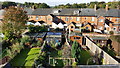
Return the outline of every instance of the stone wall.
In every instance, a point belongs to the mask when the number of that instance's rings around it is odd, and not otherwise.
[[[100,48],[94,43],[90,40],[92,39],[88,39],[90,38],[86,36],[85,39],[86,37],[86,46],[91,50],[94,55],[99,54],[103,57],[103,64],[118,64],[120,63],[113,58]]]

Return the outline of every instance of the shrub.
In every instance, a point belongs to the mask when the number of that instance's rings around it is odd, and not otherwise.
[[[114,35],[110,36],[110,38],[111,39],[118,42],[119,44],[120,42],[120,35]]]
[[[21,43],[19,44],[24,45],[27,43],[30,43],[31,40],[30,37],[24,37],[21,39]]]
[[[109,34],[112,35],[115,33],[112,31],[110,31]]]
[[[37,45],[36,43],[37,46],[41,46],[42,41],[41,43],[41,41],[37,41]]]

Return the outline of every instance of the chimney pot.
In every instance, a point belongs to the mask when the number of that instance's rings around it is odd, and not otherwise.
[[[109,9],[108,5],[107,4],[105,8],[107,12]]]
[[[96,12],[97,8],[96,4],[95,3],[94,9]]]

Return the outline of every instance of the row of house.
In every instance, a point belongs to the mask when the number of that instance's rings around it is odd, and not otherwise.
[[[59,27],[55,25],[58,25],[60,22],[61,29],[62,27],[63,29],[64,25],[67,26],[68,26],[68,28],[72,31],[74,31],[80,29],[80,27],[82,27],[87,30],[92,31],[96,31],[100,32],[109,33],[109,31],[114,31],[115,33],[119,33],[120,31],[120,9],[119,5],[117,9],[110,9],[108,5],[107,4],[105,9],[102,9],[104,8],[98,9],[96,8],[96,4],[94,8],[94,9],[89,8],[73,9],[51,9],[53,8],[47,9],[40,8],[36,9],[31,9],[27,8],[23,9],[28,12],[27,13],[29,17],[29,21],[33,20],[36,21],[44,21],[44,23],[45,23],[53,28]],[[63,24],[62,26],[61,24]]]
[[[117,9],[110,9],[108,5],[107,4],[105,9],[103,8],[98,9],[95,7],[97,7],[95,4],[94,9],[90,8],[84,8],[72,9],[74,8],[67,9],[63,9],[43,8],[34,9],[32,8],[24,8],[24,11],[28,11],[27,12],[29,19],[29,21],[36,21],[37,23],[33,25],[42,25],[37,22],[41,22],[48,25],[52,28],[60,28],[62,29],[67,26],[67,28],[71,30],[72,31],[81,31],[81,29],[84,29],[90,31],[105,33],[109,33],[109,31],[114,31],[114,33],[120,33],[120,7],[119,5]],[[0,11],[0,20],[2,20],[4,11],[3,9],[1,10]]]

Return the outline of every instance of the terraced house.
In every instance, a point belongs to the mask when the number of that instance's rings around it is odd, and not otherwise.
[[[48,9],[44,8],[45,9],[41,8],[36,9],[30,8],[24,8],[25,12],[26,10],[29,17],[29,21],[33,21],[33,20],[37,22],[44,23],[45,23],[51,27],[52,28],[61,28],[61,29],[65,27],[66,25],[68,29],[69,27],[69,30],[74,31],[81,31],[81,29],[86,29],[84,30],[91,31],[105,33],[109,33],[109,31],[113,31],[115,33],[120,33],[120,6],[117,6],[117,9],[110,9],[108,5],[107,4],[105,8],[103,8],[97,9],[95,4],[94,9],[88,8],[72,9],[74,8],[66,9],[51,9],[53,8]],[[1,13],[0,17],[3,17]],[[1,12],[3,12],[3,10],[0,11]]]
[[[53,23],[58,24],[60,23],[65,24],[67,25],[71,23],[75,23],[75,25],[71,25],[70,24],[69,29],[71,29],[71,31],[73,31],[79,27],[80,25],[80,27],[84,27],[86,30],[93,31],[100,31],[104,33],[109,33],[109,31],[114,31],[114,33],[119,33],[120,31],[120,9],[118,5],[117,7],[119,8],[115,9],[110,9],[108,5],[107,4],[105,10],[104,8],[98,9],[96,8],[96,4],[94,8],[94,9],[87,8],[75,9],[40,9],[42,8],[36,9],[26,9],[28,10],[24,9],[28,12],[29,18],[29,20],[40,21],[38,22],[43,22],[51,26],[52,28]]]

